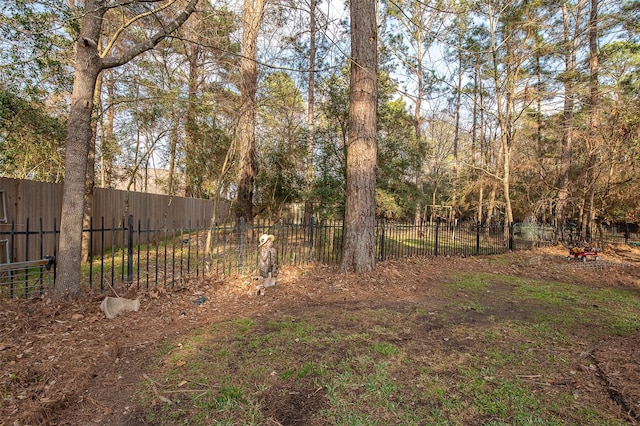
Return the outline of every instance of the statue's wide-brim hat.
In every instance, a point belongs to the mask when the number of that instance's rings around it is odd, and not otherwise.
[[[261,247],[265,244],[270,241],[274,241],[275,237],[276,236],[268,234],[264,234],[260,236],[259,241],[259,247]]]

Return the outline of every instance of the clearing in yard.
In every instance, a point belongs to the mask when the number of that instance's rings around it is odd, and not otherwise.
[[[622,246],[604,248],[599,262],[567,262],[565,248],[554,248],[479,257],[431,257],[382,262],[374,272],[362,275],[340,274],[332,267],[285,268],[278,277],[278,285],[261,298],[254,295],[252,281],[244,277],[190,281],[170,288],[156,287],[125,296],[141,298],[140,309],[107,321],[98,308],[105,294],[85,295],[81,300],[60,302],[44,298],[0,302],[0,425],[52,424],[169,425],[296,425],[626,425],[640,422],[640,249]]]

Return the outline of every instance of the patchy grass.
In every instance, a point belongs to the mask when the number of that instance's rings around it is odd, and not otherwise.
[[[275,313],[269,318],[242,318],[199,329],[177,342],[163,341],[147,371],[148,380],[137,390],[136,401],[147,422],[159,425],[188,424],[283,424],[388,425],[392,424],[449,425],[481,424],[488,425],[622,425],[628,423],[604,406],[590,403],[589,387],[574,386],[579,377],[588,382],[593,366],[589,351],[595,341],[612,336],[625,336],[640,330],[640,295],[613,288],[589,288],[578,285],[485,273],[452,273],[441,305],[430,305],[425,301],[401,304],[393,303],[362,307],[326,304],[295,313]]]

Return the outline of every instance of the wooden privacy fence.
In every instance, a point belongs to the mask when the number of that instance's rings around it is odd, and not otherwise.
[[[42,242],[45,252],[51,253],[54,249],[55,241],[52,233],[59,229],[62,198],[62,184],[49,183],[0,177],[0,232],[4,233],[5,237],[0,235],[0,263],[25,261],[38,256],[39,248],[33,245],[29,247],[23,246],[24,240],[18,239],[13,242],[11,256],[7,258],[9,242],[6,237],[7,234],[42,232]],[[111,219],[126,217],[132,215],[137,218],[144,218],[156,227],[175,227],[182,223],[197,222],[205,225],[212,219],[213,203],[209,200],[124,191],[112,189],[95,188],[92,203],[92,228],[96,228],[107,217],[106,227],[110,229],[120,225],[121,219]],[[227,203],[222,203],[218,209],[217,217],[224,221],[227,216]],[[113,242],[109,240],[111,234],[107,233],[105,244],[110,247]],[[95,253],[100,249],[98,245],[91,247]]]

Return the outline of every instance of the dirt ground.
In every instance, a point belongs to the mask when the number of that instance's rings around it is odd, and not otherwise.
[[[133,424],[131,397],[143,378],[144,370],[157,352],[157,346],[164,339],[172,339],[202,325],[243,317],[262,317],[274,312],[283,313],[308,308],[320,309],[348,302],[360,306],[376,305],[383,301],[400,304],[417,302],[415,289],[426,284],[433,287],[446,285],[449,270],[480,271],[550,280],[555,278],[591,286],[614,286],[640,290],[640,249],[623,246],[604,247],[602,259],[587,266],[577,262],[567,263],[565,249],[551,248],[504,255],[508,261],[493,262],[490,257],[405,259],[380,263],[375,271],[367,275],[340,274],[332,267],[285,267],[281,272],[277,289],[269,289],[265,297],[254,297],[249,279],[243,277],[192,280],[178,287],[132,293],[122,289],[115,289],[121,296],[141,298],[140,311],[108,320],[98,308],[105,294],[85,295],[81,300],[58,302],[46,297],[27,300],[0,301],[0,426],[48,425]],[[597,366],[592,383],[584,383],[583,387],[601,386],[597,403],[618,405],[630,424],[640,424],[640,333],[627,338],[613,338],[598,344],[593,353]],[[200,305],[193,302],[203,296],[208,300]]]

